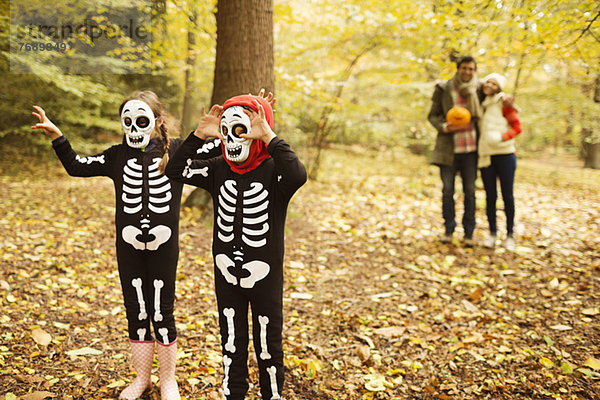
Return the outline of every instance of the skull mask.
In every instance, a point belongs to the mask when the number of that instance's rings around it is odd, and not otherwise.
[[[231,106],[224,111],[221,121],[221,132],[225,140],[225,155],[228,160],[233,162],[240,163],[246,161],[250,153],[251,144],[253,140],[240,137],[241,134],[249,134],[251,131],[251,122],[249,117],[244,111],[243,106]]]
[[[145,148],[149,143],[152,132],[154,131],[156,119],[152,110],[146,103],[140,100],[131,100],[126,102],[122,109],[121,116],[122,127],[125,135],[127,144],[133,148]]]

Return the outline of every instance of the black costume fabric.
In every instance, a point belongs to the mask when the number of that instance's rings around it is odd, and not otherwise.
[[[178,257],[179,217],[182,189],[182,183],[170,180],[157,169],[164,153],[161,139],[154,138],[144,150],[132,148],[125,143],[113,146],[95,156],[81,157],[76,154],[65,136],[53,140],[53,148],[69,175],[81,177],[104,176],[111,178],[115,186],[116,210],[115,218],[116,230],[116,253],[128,324],[129,338],[133,341],[154,341],[150,327],[151,320],[156,340],[164,346],[173,343],[177,336],[173,314],[176,272]],[[170,157],[182,143],[182,139],[170,139]],[[221,153],[219,146],[214,146],[211,153],[216,155]]]
[[[169,178],[206,189],[212,195],[214,207],[214,227],[212,248],[215,266],[215,289],[217,298],[225,375],[223,389],[227,399],[243,399],[248,389],[247,376],[248,336],[248,305],[252,312],[254,346],[258,362],[261,392],[264,399],[280,399],[283,385],[282,307],[284,243],[284,231],[287,208],[292,196],[307,180],[306,169],[285,141],[275,136],[266,149],[271,156],[254,169],[241,175],[232,171],[223,156],[202,160],[191,160],[194,155],[211,142],[205,142],[191,134],[168,163],[166,173]]]

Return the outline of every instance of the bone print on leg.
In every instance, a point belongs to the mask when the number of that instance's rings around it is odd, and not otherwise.
[[[154,280],[153,284],[155,289],[154,305],[155,311],[154,317],[154,321],[159,322],[163,321],[163,317],[160,311],[160,294],[161,290],[164,286],[164,281],[160,280]]]
[[[228,332],[228,337],[227,342],[224,346],[225,350],[235,354],[236,349],[234,344],[235,338],[235,331],[234,322],[235,310],[232,308],[224,308],[223,311],[224,316],[227,318]]]
[[[263,360],[271,359],[271,355],[268,353],[267,342],[267,326],[269,322],[269,318],[266,316],[262,316],[258,315],[258,321],[260,325],[260,337],[261,349],[260,358]]]
[[[168,328],[159,328],[158,331],[160,335],[162,338],[162,344],[167,345],[169,345],[168,330]]]
[[[269,375],[271,385],[271,389],[272,395],[271,400],[281,400],[281,397],[278,392],[277,380],[276,373],[277,371],[275,366],[272,366],[266,369]]]
[[[146,328],[140,328],[136,331],[138,335],[138,340],[141,342],[145,341]]]
[[[145,320],[147,317],[147,313],[145,307],[145,303],[143,294],[142,289],[142,282],[141,278],[137,278],[132,280],[132,285],[136,290],[140,311],[138,318],[141,322],[141,320]]]
[[[223,392],[226,396],[230,395],[230,391],[228,387],[229,377],[229,370],[232,363],[232,359],[226,355],[224,355],[223,358],[224,371],[223,388]]]

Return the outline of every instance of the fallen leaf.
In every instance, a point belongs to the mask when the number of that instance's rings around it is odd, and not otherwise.
[[[405,333],[405,327],[393,326],[391,327],[385,327],[376,329],[374,332],[379,335],[388,338],[400,337],[401,336]]]
[[[549,359],[545,357],[543,357],[540,359],[540,363],[544,366],[548,368],[550,368],[554,366],[554,363]]]
[[[289,264],[289,268],[296,269],[303,269],[305,268],[303,263],[299,261],[290,261]]]
[[[555,330],[564,331],[571,330],[572,328],[572,327],[560,324],[559,325],[555,325],[550,327],[550,328]]]
[[[470,300],[476,302],[480,300],[483,294],[483,287],[479,287],[469,294],[469,298],[472,299]]]
[[[79,349],[68,351],[66,353],[67,355],[72,356],[79,356],[94,355],[98,355],[102,354],[102,351],[98,350],[88,347],[84,347]]]
[[[301,293],[293,292],[295,293],[291,293],[290,297],[294,299],[296,299],[309,300],[313,298],[313,295],[308,293]]]
[[[52,397],[57,397],[57,395],[53,393],[45,391],[36,391],[36,392],[22,396],[19,398],[22,400],[41,400],[45,399],[49,397],[54,398]]]
[[[371,354],[369,346],[365,345],[361,345],[356,349],[356,353],[359,358],[363,363],[367,361],[371,356]]]
[[[600,370],[600,360],[597,359],[593,357],[588,357],[584,363],[583,365],[591,368],[595,370],[595,371]]]
[[[600,377],[595,372],[585,368],[580,368],[576,370],[581,373],[590,378],[594,379],[598,379]]]
[[[481,312],[478,307],[477,307],[468,301],[467,300],[463,300],[462,303],[463,306],[470,312],[474,314],[481,314]]]
[[[566,362],[562,362],[561,365],[561,369],[565,374],[569,374],[573,373],[573,369],[571,365],[570,364]]]
[[[118,380],[114,382],[108,385],[107,384],[107,388],[114,388],[121,387],[126,385],[126,382],[122,380]]]
[[[31,335],[35,342],[40,345],[42,346],[46,346],[51,342],[52,338],[50,334],[49,334],[45,331],[39,328],[37,328],[32,331]]]
[[[377,374],[371,374],[369,375],[365,375],[364,378],[367,382],[365,384],[366,389],[372,392],[385,391],[387,387],[392,388],[395,386],[391,383],[385,380],[385,376]]]
[[[58,328],[66,330],[70,329],[70,325],[68,324],[63,323],[54,321],[53,325]]]
[[[306,375],[307,379],[314,379],[317,375],[317,373],[322,369],[321,364],[319,360],[308,359],[306,363]]]
[[[587,316],[594,316],[600,314],[600,308],[596,307],[597,308],[590,308],[584,309],[580,312],[583,314]]]

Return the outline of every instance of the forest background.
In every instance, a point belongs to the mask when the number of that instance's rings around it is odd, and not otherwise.
[[[599,168],[598,145],[600,138],[600,81],[599,4],[592,0],[532,1],[528,0],[448,1],[310,1],[282,0],[273,3],[275,75],[274,91],[278,100],[277,131],[304,153],[335,143],[367,145],[372,148],[402,146],[426,154],[433,144],[435,132],[426,119],[434,82],[452,77],[455,70],[453,62],[458,55],[471,54],[477,58],[480,78],[493,71],[508,76],[507,92],[516,95],[524,128],[518,144],[522,154],[541,152],[581,155],[586,166]],[[0,69],[4,75],[0,83],[0,143],[5,153],[14,150],[46,154],[46,139],[29,131],[31,104],[46,106],[49,115],[77,145],[91,152],[120,137],[117,107],[124,96],[142,87],[155,90],[173,114],[182,121],[182,132],[188,133],[195,125],[202,107],[211,106],[216,48],[215,1],[153,1],[142,8],[134,1],[106,2],[76,1],[57,8],[45,1],[11,2],[20,11],[13,10],[13,25],[26,25],[16,15],[33,15],[37,26],[56,24],[57,16],[103,27],[129,22],[131,16],[145,16],[151,40],[133,40],[125,35],[104,47],[83,31],[63,40],[69,45],[68,65],[48,52],[18,49],[25,40],[9,36],[10,3],[3,0]],[[304,157],[314,178],[318,175],[318,156]],[[58,39],[39,36],[37,41],[59,43]],[[255,93],[261,88],[261,82],[256,82]]]
[[[600,395],[600,195],[600,129],[600,4],[595,0],[429,0],[417,2],[401,0],[220,0],[221,17],[235,11],[262,10],[262,17],[225,19],[228,30],[249,32],[231,47],[254,49],[253,37],[264,35],[259,44],[272,43],[273,58],[229,56],[218,61],[216,0],[96,1],[0,1],[0,307],[0,400],[114,398],[133,377],[126,346],[126,327],[114,255],[114,195],[111,183],[102,178],[78,179],[68,177],[53,154],[48,138],[32,129],[31,105],[42,105],[81,155],[93,154],[123,140],[117,106],[133,90],[154,89],[178,122],[183,137],[195,127],[203,108],[224,100],[222,88],[237,77],[229,72],[240,65],[256,65],[257,78],[242,90],[257,93],[263,86],[277,95],[275,132],[291,144],[310,171],[310,180],[293,199],[287,221],[284,301],[286,368],[285,399],[597,399]],[[426,119],[435,83],[453,76],[456,57],[464,53],[477,57],[479,78],[496,71],[509,77],[505,91],[515,95],[524,129],[517,141],[519,162],[516,183],[518,245],[515,251],[439,243],[441,184],[437,168],[426,164],[436,133]],[[184,398],[220,399],[222,365],[214,296],[210,243],[211,229],[208,209],[183,207],[182,211],[176,309],[180,346],[177,377]],[[486,233],[484,192],[478,183],[476,240]],[[250,399],[258,397],[256,368],[250,369]],[[94,36],[101,31],[113,33],[111,39]],[[159,398],[156,386],[145,398]],[[64,35],[62,27],[79,27]]]

